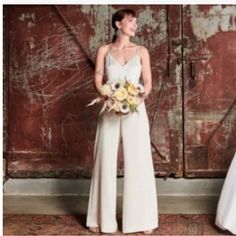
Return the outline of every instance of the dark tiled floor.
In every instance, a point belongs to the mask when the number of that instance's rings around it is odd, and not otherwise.
[[[3,225],[4,235],[67,235],[65,236],[74,235],[95,235],[97,234],[89,232],[85,225],[86,221],[86,215],[13,215],[5,214],[3,217]],[[166,215],[162,214],[164,215],[159,215],[159,228],[155,229],[152,235],[222,235],[233,235],[228,232],[222,231],[215,226],[214,223],[215,215]],[[117,217],[118,221],[119,229],[115,235],[125,235],[121,233],[122,222],[121,217],[119,214]],[[126,234],[127,235],[142,235],[141,231],[140,233]],[[108,234],[99,234],[102,235],[110,235]]]

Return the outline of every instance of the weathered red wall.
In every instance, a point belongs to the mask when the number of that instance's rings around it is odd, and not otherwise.
[[[125,6],[89,5],[62,5],[58,6],[22,5],[16,6],[4,6],[4,57],[5,107],[5,147],[4,154],[8,161],[7,166],[8,175],[12,177],[90,177],[92,168],[93,149],[98,111],[100,107],[87,108],[86,104],[96,96],[93,80],[95,54],[98,46],[111,41],[113,33],[111,26],[111,15],[118,9]],[[158,175],[169,176],[223,176],[236,149],[235,128],[235,75],[236,37],[235,20],[236,10],[235,6],[217,6],[143,5],[130,6],[137,11],[139,28],[137,36],[132,40],[147,47],[150,51],[153,81],[153,91],[147,103],[155,171]],[[122,145],[120,145],[118,165],[118,175],[123,175],[123,166]]]

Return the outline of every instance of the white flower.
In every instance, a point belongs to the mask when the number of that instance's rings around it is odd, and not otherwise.
[[[120,89],[121,85],[120,82],[116,82],[112,84],[111,87],[113,91],[115,91],[119,89]]]
[[[139,92],[140,93],[144,93],[145,92],[144,87],[142,84],[138,84],[137,87],[137,88]]]
[[[111,96],[112,95],[112,91],[110,85],[108,84],[104,84],[101,88],[101,94],[104,95]]]
[[[125,103],[120,103],[120,111],[123,113],[128,113],[129,112],[129,108],[127,104]]]

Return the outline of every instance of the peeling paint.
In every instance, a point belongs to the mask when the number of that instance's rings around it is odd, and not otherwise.
[[[190,6],[191,16],[191,20],[190,20],[194,34],[197,38],[205,41],[210,37],[221,31],[223,32],[230,31],[236,31],[236,26],[235,22],[236,18],[236,6],[227,6],[223,8],[221,5],[215,6],[213,6],[209,9],[207,13],[206,13],[199,11],[199,7],[196,5],[192,5]]]
[[[25,12],[27,13],[22,13],[19,18],[20,21],[24,21],[28,19],[30,19],[34,21],[35,21],[35,13]]]
[[[41,127],[41,133],[42,131],[41,136],[42,140],[45,146],[46,147],[51,148],[52,135],[52,131],[51,127]]]
[[[30,37],[29,40],[29,48],[32,49],[36,46],[34,44],[35,40],[34,37]]]
[[[81,7],[81,11],[86,15],[94,32],[93,37],[89,37],[89,46],[90,50],[94,52],[96,51],[98,46],[99,46],[103,43],[108,43],[108,39],[112,37],[106,32],[109,32],[108,28],[112,28],[110,24],[109,26],[108,23],[112,21],[111,20],[109,15],[109,11],[110,7],[107,5],[96,5],[91,7],[90,5],[82,5]]]
[[[34,27],[35,25],[36,27],[36,24],[29,21],[28,23],[28,27],[29,29]]]
[[[150,35],[150,37],[140,37],[139,42],[140,40],[140,43],[145,45],[149,45],[150,48],[154,48],[163,43],[166,42],[167,36],[167,14],[165,9],[163,8],[158,11],[154,11],[150,6],[147,6],[139,13],[138,18],[138,31],[147,31]]]

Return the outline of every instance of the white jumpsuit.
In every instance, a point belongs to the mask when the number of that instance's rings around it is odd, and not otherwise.
[[[112,233],[117,231],[118,227],[116,216],[117,172],[117,164],[118,150],[120,138],[122,138],[124,159],[124,184],[123,195],[122,218],[122,232],[127,233],[147,230],[158,227],[158,208],[156,187],[151,148],[149,129],[149,122],[144,101],[138,107],[139,112],[123,115],[116,115],[113,113],[107,113],[99,116],[97,127],[94,150],[94,165],[90,189],[86,226],[91,227],[100,227],[101,231],[105,233]],[[139,55],[136,53],[125,65],[121,65],[111,54],[108,49],[105,63],[108,80],[115,81],[124,76],[136,84],[138,83],[141,75],[141,65]]]

